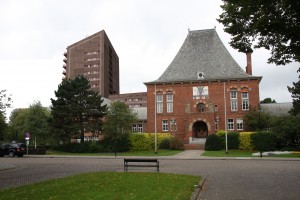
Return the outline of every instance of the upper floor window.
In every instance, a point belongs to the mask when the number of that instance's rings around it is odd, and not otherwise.
[[[173,94],[168,94],[166,95],[167,109],[167,113],[172,113],[173,111]]]
[[[163,95],[161,94],[157,94],[156,97],[156,105],[157,103],[156,107],[157,113],[162,113],[163,111]]]
[[[242,110],[249,110],[249,93],[247,92],[242,92]]]
[[[230,103],[231,111],[237,111],[238,109],[237,93],[237,92],[238,91],[230,91]]]

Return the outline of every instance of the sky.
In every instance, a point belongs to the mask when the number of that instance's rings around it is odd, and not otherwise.
[[[146,92],[146,86],[142,83],[157,80],[171,62],[183,43],[189,30],[198,30],[215,28],[222,41],[230,53],[240,66],[245,70],[246,62],[246,56],[229,46],[230,35],[223,31],[223,26],[216,20],[222,11],[220,7],[222,1],[216,0],[81,0],[0,0],[0,90],[5,89],[12,95],[13,103],[13,108],[7,111],[8,113],[15,108],[25,108],[38,101],[44,106],[51,106],[50,98],[55,98],[54,91],[58,88],[63,76],[63,54],[68,46],[86,37],[104,29],[107,34],[119,57],[120,77],[120,93]],[[266,63],[271,53],[266,50],[260,49],[254,51],[252,55],[253,75],[258,76],[263,76],[260,86],[260,100],[269,97],[279,102],[292,102],[292,97],[286,88],[299,80],[296,72],[299,67],[299,63],[294,63],[284,66],[278,66]]]

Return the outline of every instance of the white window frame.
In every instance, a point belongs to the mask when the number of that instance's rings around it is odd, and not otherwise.
[[[243,111],[248,110],[249,110],[249,93],[247,92],[242,92],[241,96],[242,94],[242,110],[245,110]]]
[[[238,109],[237,93],[237,92],[238,91],[230,91],[230,103],[231,111],[237,111]]]
[[[157,94],[156,97],[156,102],[157,106],[156,111],[158,113],[163,113],[163,95],[161,94]]]
[[[244,127],[243,123],[243,119],[241,118],[237,118],[239,119],[236,119],[237,130],[244,130],[243,127]]]
[[[168,120],[162,120],[162,131],[164,131],[164,132],[169,130],[168,127]]]
[[[132,124],[132,132],[138,132],[137,129],[137,124]]]
[[[173,94],[166,94],[167,109],[167,113],[172,113],[173,111]]]
[[[137,125],[138,133],[143,133],[143,124],[139,124]]]
[[[234,119],[232,118],[228,118],[227,121],[227,129],[230,130],[234,130]]]

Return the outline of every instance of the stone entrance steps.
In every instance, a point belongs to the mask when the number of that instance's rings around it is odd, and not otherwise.
[[[201,144],[194,143],[190,144],[184,144],[184,149],[187,150],[204,150],[205,146],[205,144]]]

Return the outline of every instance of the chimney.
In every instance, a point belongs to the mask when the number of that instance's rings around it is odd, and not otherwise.
[[[247,60],[246,73],[250,75],[252,75],[252,65],[251,56],[252,52],[247,52],[246,55]]]

